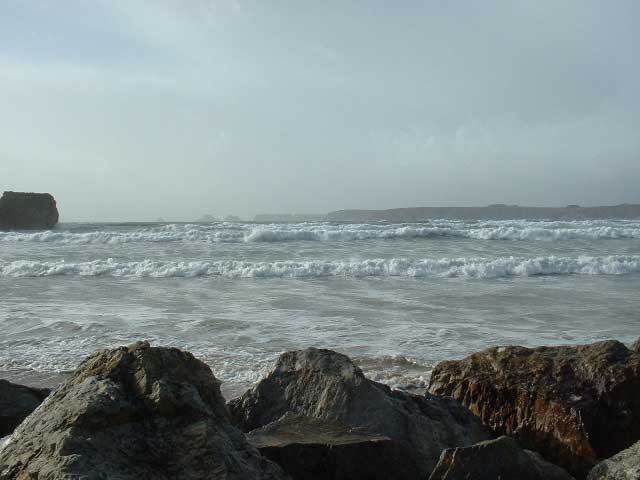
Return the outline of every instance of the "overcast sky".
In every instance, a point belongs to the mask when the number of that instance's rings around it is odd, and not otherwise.
[[[50,191],[59,201],[62,221],[106,220],[194,219],[204,214],[251,216],[269,212],[326,212],[334,209],[509,203],[525,205],[608,204],[640,201],[640,1],[389,1],[99,0],[1,0],[0,5],[0,190]]]

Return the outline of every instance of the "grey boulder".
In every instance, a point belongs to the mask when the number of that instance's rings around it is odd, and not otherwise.
[[[403,468],[413,469],[417,478],[424,478],[431,472],[444,448],[469,445],[490,438],[489,434],[476,417],[454,400],[427,394],[423,397],[392,390],[387,386],[367,379],[359,368],[346,356],[329,350],[310,348],[304,350],[288,352],[280,356],[273,371],[266,377],[240,397],[228,402],[233,422],[246,432],[262,427],[278,420],[286,414],[331,420],[376,435],[381,435],[395,441],[401,449]]]
[[[481,442],[472,446],[448,449],[443,452],[437,465],[428,480],[494,480],[507,479],[530,480],[570,480],[574,478],[561,468],[546,461],[537,453],[522,449],[511,437],[502,436],[497,439]]]
[[[144,341],[129,346],[100,351],[87,358],[69,379],[45,400],[14,432],[0,450],[0,479],[36,478],[40,480],[69,478],[96,479],[283,479],[287,477],[278,466],[263,458],[238,429],[231,425],[218,382],[208,367],[189,353],[173,348],[151,347]]]
[[[629,448],[598,464],[591,470],[588,476],[588,480],[640,480],[640,441],[629,447]]]

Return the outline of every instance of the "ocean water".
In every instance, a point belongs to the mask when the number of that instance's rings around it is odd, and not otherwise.
[[[186,348],[211,366],[228,398],[236,395],[264,375],[282,351],[312,346],[334,349],[352,356],[369,377],[398,388],[420,391],[425,388],[432,367],[441,360],[458,358],[492,345],[520,344],[525,346],[585,343],[612,337],[629,343],[640,335],[640,220],[544,221],[436,221],[420,224],[333,224],[329,223],[267,224],[232,223],[62,224],[47,232],[0,232],[0,376],[30,383],[54,383],[94,350],[145,339],[155,344]]]

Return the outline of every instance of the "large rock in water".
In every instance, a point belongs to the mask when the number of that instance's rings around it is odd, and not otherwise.
[[[392,478],[398,480],[418,478],[414,469],[407,469],[403,461],[402,450],[398,443],[384,436],[372,434],[345,426],[333,421],[306,417],[286,416],[281,419],[266,426],[252,431],[247,435],[248,441],[258,448],[261,453],[278,464],[295,480],[387,480]]]
[[[491,348],[458,361],[449,361],[438,364],[432,373],[429,389],[431,393],[450,396],[460,401],[498,433],[515,436],[523,447],[539,452],[550,461],[564,467],[576,477],[584,478],[592,466],[600,459],[609,457],[627,447],[640,438],[640,355],[631,351],[622,343],[615,341],[605,341],[590,345],[534,348],[514,347]]]
[[[561,468],[546,461],[537,453],[521,449],[514,439],[503,436],[497,439],[486,441],[467,447],[448,449],[443,452],[437,465],[428,480],[493,480],[506,479],[529,480],[570,480],[574,478]]]
[[[54,227],[58,223],[59,216],[55,200],[52,195],[45,193],[35,193],[17,192],[5,191],[0,200],[0,228],[11,229],[49,229]]]
[[[87,358],[70,378],[45,400],[36,411],[23,422],[0,450],[0,479],[49,479],[70,478],[97,479],[238,479],[283,479],[287,477],[278,466],[262,457],[239,430],[231,425],[218,382],[208,367],[188,353],[172,348],[152,348],[145,341],[126,347],[101,351]]]
[[[34,410],[39,406],[51,391],[48,389],[39,389],[15,384],[5,380],[0,379],[0,437],[8,435]]]
[[[588,476],[588,480],[640,480],[640,442],[636,442],[633,446],[598,464],[591,470]]]
[[[305,350],[289,352],[281,355],[271,373],[239,398],[228,402],[232,419],[245,432],[264,426],[279,419],[287,413],[339,422],[349,427],[360,428],[369,433],[386,436],[397,442],[402,451],[403,470],[413,470],[417,478],[423,478],[429,474],[437,462],[442,450],[449,447],[469,445],[489,438],[489,434],[481,425],[478,419],[458,403],[450,399],[429,395],[422,397],[393,390],[382,384],[366,379],[361,370],[352,363],[348,357],[332,351],[310,348]]]

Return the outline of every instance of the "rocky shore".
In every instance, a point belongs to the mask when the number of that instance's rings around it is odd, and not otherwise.
[[[73,375],[50,393],[0,381],[0,436],[12,433],[0,441],[0,479],[177,479],[428,479],[621,480],[640,479],[640,353],[614,340],[579,346],[526,348],[522,347],[494,347],[460,360],[443,362],[435,368],[427,394],[413,396],[368,379],[349,358],[337,352],[312,348],[282,354],[269,374],[241,396],[226,403],[211,369],[192,355],[176,348],[154,347],[145,342],[97,352],[82,362]]]

